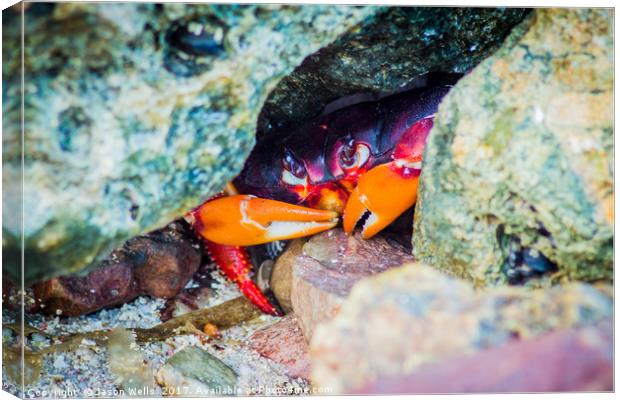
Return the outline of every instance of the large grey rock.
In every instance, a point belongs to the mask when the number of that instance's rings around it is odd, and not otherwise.
[[[137,4],[96,4],[66,3],[30,5],[26,11],[25,36],[25,148],[24,189],[21,193],[20,101],[20,24],[16,14],[8,14],[4,49],[4,153],[3,257],[10,276],[18,279],[21,229],[21,200],[24,204],[24,231],[26,262],[26,283],[92,266],[131,236],[158,228],[209,198],[238,173],[254,142],[257,117],[268,94],[308,56],[326,48],[317,58],[308,58],[300,72],[276,90],[268,103],[278,110],[296,109],[304,112],[276,112],[272,125],[317,112],[328,102],[340,96],[367,90],[380,95],[413,82],[420,74],[432,71],[465,72],[494,50],[527,11],[520,9],[459,9],[316,6]]]
[[[514,26],[522,20],[529,10],[517,8],[419,7],[393,7],[379,12],[376,17],[361,29],[352,30],[333,43],[307,58],[270,93],[259,120],[259,129],[265,131],[288,122],[306,119],[317,114],[329,103],[346,95],[356,95],[363,93],[369,96],[379,96],[396,91],[408,86],[424,83],[424,79],[417,81],[421,75],[434,72],[462,74],[469,71],[498,48]]]
[[[461,80],[443,101],[427,144],[414,225],[413,245],[415,258],[438,268],[472,280],[479,285],[505,283],[521,257],[529,267],[559,270],[548,279],[531,280],[532,285],[546,284],[558,280],[610,280],[613,275],[613,11],[606,9],[538,9],[506,41],[502,48]]]
[[[21,194],[21,141],[20,106],[21,100],[20,19],[18,14],[5,11],[3,84],[3,253],[7,275],[19,281],[21,218],[21,199],[24,203],[25,283],[94,265],[129,237],[160,227],[191,209],[221,189],[239,171],[254,142],[256,120],[263,101],[275,84],[308,56],[382,10],[373,7],[144,4],[64,3],[30,5],[26,11],[24,59],[25,65],[24,188]]]

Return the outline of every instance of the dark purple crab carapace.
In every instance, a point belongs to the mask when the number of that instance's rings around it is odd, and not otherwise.
[[[287,131],[274,132],[259,142],[252,151],[241,173],[233,182],[234,191],[207,201],[189,213],[188,218],[198,233],[204,238],[212,258],[229,279],[237,283],[244,294],[265,313],[278,314],[278,310],[269,302],[250,278],[251,265],[243,247],[310,235],[332,228],[338,223],[338,215],[343,213],[343,228],[349,235],[363,218],[362,235],[368,239],[383,229],[416,202],[424,146],[440,101],[450,89],[451,85],[439,85],[410,91],[388,97],[380,101],[359,103],[316,118]]]

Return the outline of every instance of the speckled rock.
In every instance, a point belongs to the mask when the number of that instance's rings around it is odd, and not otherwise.
[[[344,96],[363,94],[370,96],[381,96],[409,86],[423,83],[422,75],[435,72],[452,73],[466,73],[497,49],[514,26],[529,13],[528,9],[512,8],[405,7],[392,7],[380,11],[375,19],[366,24],[360,29],[352,30],[330,45],[309,57],[288,76],[280,82],[269,96],[259,119],[259,133],[292,121],[297,121],[315,116],[329,103]]]
[[[476,285],[499,284],[509,281],[523,281],[514,267],[551,273],[529,281],[535,286],[566,280],[611,280],[613,272],[613,11],[606,9],[538,9],[524,22],[496,53],[459,81],[442,103],[427,145],[414,226],[413,245],[416,258],[438,268],[474,281]]]
[[[467,393],[511,393],[570,392],[583,391],[592,392],[613,390],[613,328],[611,320],[593,327],[589,327],[556,331],[526,340],[514,340],[504,345],[480,351],[470,355],[457,357],[424,367],[412,374],[379,380],[361,389],[358,394],[411,394],[434,393],[456,394]]]
[[[515,339],[525,340],[553,330],[592,325],[598,322],[611,319],[613,314],[613,300],[606,294],[587,284],[577,283],[545,289],[529,289],[512,287],[493,288],[476,293],[469,282],[451,277],[423,264],[408,264],[360,281],[356,284],[335,317],[317,327],[310,344],[311,366],[311,380],[314,385],[333,388],[338,393],[349,393],[374,382],[379,378],[411,374],[424,365],[445,361],[453,357],[471,354],[483,349],[499,346]]]
[[[350,236],[346,235],[341,229],[337,228],[312,237],[305,243],[301,249],[293,247],[290,251],[298,251],[297,255],[289,259],[293,266],[291,293],[291,303],[305,337],[311,339],[317,325],[334,317],[338,312],[342,303],[353,287],[359,280],[379,273],[413,260],[408,251],[396,243],[388,242],[381,234],[368,240],[362,239],[360,233]]]
[[[279,321],[255,332],[248,341],[250,347],[256,351],[262,356],[268,358],[284,367],[289,377],[308,379],[310,370],[310,360],[308,352],[308,345],[299,325],[298,319],[295,314],[288,314]]]
[[[32,5],[26,10],[24,59],[25,75],[24,189],[21,194],[20,104],[21,100],[20,17],[6,13],[4,34],[3,97],[3,254],[7,273],[18,280],[22,197],[24,201],[25,276],[26,284],[61,273],[73,272],[98,262],[131,236],[153,230],[182,215],[221,189],[240,169],[254,142],[255,125],[260,108],[270,90],[308,56],[375,15],[381,8],[341,6],[131,4],[117,3],[62,3]]]
[[[528,10],[511,9],[256,5],[108,4],[35,4],[26,9],[25,76],[25,187],[21,193],[20,146],[20,35],[19,18],[8,16],[3,52],[7,67],[3,69],[4,94],[4,198],[3,255],[9,275],[18,278],[21,201],[25,202],[26,283],[93,265],[129,237],[160,227],[211,196],[239,171],[254,142],[255,125],[263,103],[274,87],[308,56],[323,48],[319,56],[307,59],[300,71],[271,96],[269,103],[279,111],[267,118],[274,124],[318,112],[329,100],[364,90],[379,94],[400,88],[428,71],[465,72],[493,51]]]
[[[158,383],[164,387],[169,395],[184,396],[213,396],[232,395],[236,394],[237,374],[227,365],[203,349],[196,347],[188,347],[174,354],[158,371],[156,377]]]

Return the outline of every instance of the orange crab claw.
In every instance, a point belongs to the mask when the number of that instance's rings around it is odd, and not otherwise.
[[[363,238],[367,239],[375,235],[391,223],[399,216],[416,202],[419,177],[419,173],[414,170],[400,166],[394,161],[389,163],[376,166],[361,176],[356,187],[351,194],[345,208],[343,218],[343,227],[346,233],[350,234],[354,229],[358,221],[368,212],[370,213],[362,229]]]
[[[278,240],[291,239],[311,235],[334,227],[338,222],[338,214],[332,211],[317,210],[273,200],[259,198],[249,195],[235,195],[213,199],[206,202],[191,212],[186,218],[203,237],[218,244],[237,246],[246,246],[262,244]]]

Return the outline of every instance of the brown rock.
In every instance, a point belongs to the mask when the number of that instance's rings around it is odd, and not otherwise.
[[[613,302],[609,296],[589,285],[577,283],[545,289],[530,290],[514,287],[493,288],[477,293],[468,282],[454,278],[421,264],[409,264],[360,281],[352,290],[335,318],[317,327],[310,345],[312,364],[311,379],[314,385],[332,388],[335,393],[350,393],[376,381],[378,377],[399,376],[413,374],[423,366],[474,353],[479,350],[502,345],[515,338],[528,339],[550,331],[590,325],[613,316]]]
[[[410,375],[381,379],[359,391],[360,394],[407,394],[430,393],[471,393],[490,392],[494,393],[521,392],[609,391],[613,390],[613,334],[611,320],[596,327],[557,331],[524,341],[514,340],[503,346],[480,351],[471,355],[458,357],[424,367]]]
[[[414,260],[405,248],[380,236],[364,241],[359,234],[348,236],[340,229],[334,229],[312,237],[303,247],[303,251],[294,258],[291,298],[292,306],[299,319],[304,335],[310,339],[317,324],[330,319],[337,313],[343,300],[357,281],[361,279]]]
[[[33,285],[34,295],[42,313],[52,314],[59,312],[63,315],[74,316],[80,315],[127,302],[140,295],[169,298],[177,294],[186,284],[199,267],[201,259],[201,250],[192,240],[187,227],[179,223],[174,223],[162,229],[130,240],[122,248],[118,249],[96,269],[84,276],[61,276]]]
[[[310,359],[308,353],[308,346],[305,339],[298,322],[298,318],[293,314],[288,314],[279,321],[274,324],[255,332],[250,339],[250,347],[263,356],[271,360],[284,366],[287,372],[290,377],[308,379],[310,370]]]
[[[270,287],[284,312],[287,314],[293,311],[291,299],[291,293],[293,274],[293,266],[298,256],[302,254],[303,246],[307,241],[307,238],[301,238],[292,241],[284,253],[278,257],[273,268],[270,280]]]

